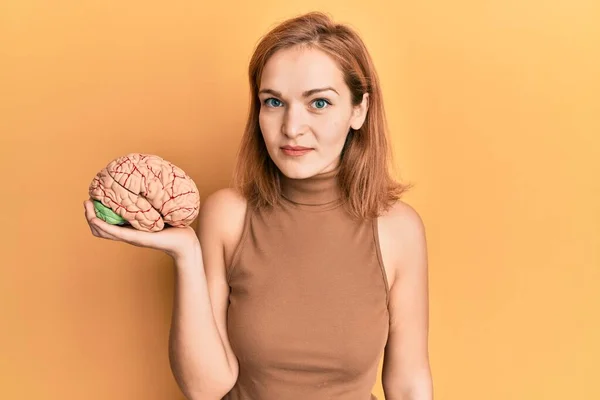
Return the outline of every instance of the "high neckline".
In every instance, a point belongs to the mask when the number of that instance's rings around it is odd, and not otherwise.
[[[338,179],[339,167],[333,170],[302,179],[297,179],[289,178],[280,172],[282,194],[283,198],[297,205],[315,207],[335,205],[339,203],[341,199],[341,192],[339,186]]]

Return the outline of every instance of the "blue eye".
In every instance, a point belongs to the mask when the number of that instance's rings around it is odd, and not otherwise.
[[[328,100],[322,98],[320,99],[316,99],[313,103],[322,105],[320,106],[315,107],[318,109],[322,109],[326,108],[326,105],[331,105],[331,104]]]
[[[321,98],[313,101],[313,104],[316,104],[316,109],[320,110],[325,109],[328,105],[332,105],[331,104],[327,99]],[[279,100],[275,98],[268,98],[263,101],[263,103],[269,107],[277,108],[281,106],[282,102]]]
[[[269,98],[264,101],[264,104],[271,107],[271,106],[276,107],[278,107],[278,105],[273,105],[272,102],[270,106],[269,101],[273,100],[274,102],[281,103],[280,101],[274,98]]]

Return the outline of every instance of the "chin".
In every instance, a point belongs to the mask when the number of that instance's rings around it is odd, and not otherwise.
[[[305,179],[313,176],[319,173],[320,169],[322,169],[318,165],[310,164],[303,165],[302,163],[289,163],[282,160],[279,160],[275,163],[278,168],[282,174],[291,179]]]

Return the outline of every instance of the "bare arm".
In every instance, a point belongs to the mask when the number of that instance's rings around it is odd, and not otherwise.
[[[175,259],[176,270],[175,293],[169,344],[169,352],[171,367],[177,382],[189,400],[220,400],[231,388],[237,379],[238,365],[227,336],[226,321],[229,288],[226,281],[224,253],[224,240],[231,240],[233,231],[237,231],[244,218],[238,201],[230,190],[226,189],[217,192],[206,199],[200,211],[198,232],[201,246],[196,246],[184,255]]]
[[[175,292],[169,343],[169,360],[176,381],[189,400],[219,400],[228,392],[237,380],[238,364],[229,342],[226,328],[229,288],[226,278],[225,257],[237,243],[242,232],[246,206],[245,200],[232,189],[223,189],[210,196],[203,202],[199,215],[199,228],[197,233],[191,227],[171,228],[156,232],[148,232],[109,224],[96,216],[92,199],[84,200],[85,216],[93,235],[100,238],[124,242],[135,246],[155,249],[165,252],[175,260]]]
[[[428,354],[428,275],[426,238],[424,225],[418,213],[406,203],[398,202],[381,224],[384,236],[392,251],[387,260],[395,272],[394,282],[391,288],[389,306],[391,319],[389,336],[385,351],[382,381],[386,399],[393,400],[433,400],[433,387]]]

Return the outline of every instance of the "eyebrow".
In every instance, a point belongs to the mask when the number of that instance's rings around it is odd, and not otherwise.
[[[339,93],[332,87],[326,87],[322,88],[319,88],[308,90],[302,93],[303,97],[308,97],[316,93],[326,91],[332,91],[339,95]],[[263,89],[258,92],[258,94],[265,93],[271,94],[276,96],[278,97],[282,97],[281,93],[272,89]]]

